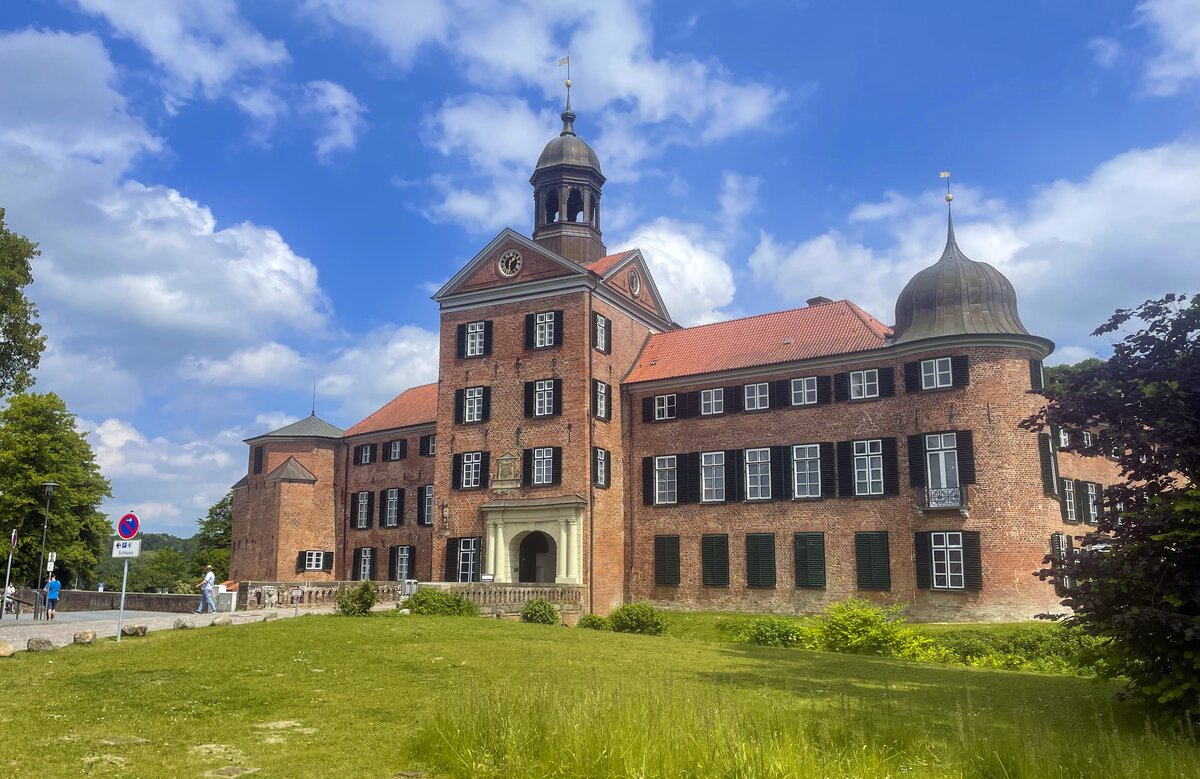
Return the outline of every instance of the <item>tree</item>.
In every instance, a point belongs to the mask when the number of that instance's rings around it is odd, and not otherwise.
[[[1062,387],[1047,389],[1048,412],[1032,422],[1097,429],[1089,454],[1116,454],[1126,483],[1106,488],[1096,528],[1082,538],[1079,551],[1070,561],[1046,560],[1051,565],[1039,574],[1054,580],[1074,613],[1066,620],[1094,635],[1112,638],[1113,674],[1131,680],[1127,692],[1182,712],[1200,714],[1200,381],[1200,298],[1169,295],[1128,310],[1118,310],[1093,336],[1127,330],[1109,360],[1062,375]]]
[[[198,577],[202,576],[207,565],[212,565],[218,581],[228,580],[232,539],[232,492],[229,492],[208,510],[206,517],[197,520],[199,530],[192,540],[196,542],[196,550],[192,558],[193,567]]]
[[[1072,365],[1061,365],[1046,367],[1043,372],[1046,389],[1061,393],[1069,377],[1097,368],[1103,361],[1097,358],[1088,358]]]
[[[57,394],[17,394],[9,398],[7,407],[0,412],[0,517],[0,521],[11,520],[20,534],[13,558],[14,581],[32,586],[37,583],[45,501],[41,484],[50,480],[60,485],[51,497],[46,549],[58,553],[57,576],[68,585],[77,578],[89,583],[99,556],[114,530],[98,506],[111,494],[108,481],[102,476],[87,438],[75,428],[75,420]],[[7,554],[9,532],[0,533],[0,554]]]
[[[0,395],[23,391],[33,384],[32,372],[38,367],[45,340],[37,321],[37,309],[24,293],[24,288],[32,282],[31,260],[40,254],[36,244],[21,235],[8,231],[5,227],[5,210],[0,207]]]

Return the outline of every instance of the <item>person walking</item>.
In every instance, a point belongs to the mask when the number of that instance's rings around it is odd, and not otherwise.
[[[206,572],[200,583],[201,593],[201,601],[197,610],[195,613],[199,614],[204,613],[205,606],[208,606],[209,610],[214,613],[216,612],[215,602],[213,593],[215,581],[215,576],[212,566],[208,565],[206,568]]]
[[[47,619],[51,621],[55,620],[57,604],[59,599],[61,584],[52,572],[49,579],[46,583],[43,591],[46,597],[46,609]]]
[[[4,606],[6,613],[15,613],[15,604],[13,601],[16,595],[16,589],[10,582],[6,588],[4,595]]]

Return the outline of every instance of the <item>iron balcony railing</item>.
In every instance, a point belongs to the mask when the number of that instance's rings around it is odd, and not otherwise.
[[[956,487],[926,487],[918,494],[922,509],[961,509],[967,507],[967,492],[966,485],[960,485]]]

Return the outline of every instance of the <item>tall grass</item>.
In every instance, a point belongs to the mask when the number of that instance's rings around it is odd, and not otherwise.
[[[459,700],[441,709],[420,731],[414,745],[423,760],[455,777],[529,779],[591,777],[775,778],[794,777],[1064,777],[1200,777],[1200,752],[1185,730],[1118,728],[1112,708],[1079,714],[1092,728],[1069,733],[1046,728],[1035,715],[1019,715],[1015,721],[995,722],[989,712],[973,709],[969,696],[937,725],[905,704],[907,693],[886,694],[869,702],[844,695],[803,699],[766,691],[750,697],[686,681],[649,678],[618,682],[596,675],[585,685],[576,680],[547,681],[543,675],[489,690],[470,703]]]

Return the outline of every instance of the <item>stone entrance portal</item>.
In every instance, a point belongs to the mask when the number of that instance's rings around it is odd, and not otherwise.
[[[581,584],[582,535],[581,528],[585,500],[577,494],[557,497],[520,500],[493,500],[481,506],[486,528],[484,572],[493,575],[498,583],[540,583]]]
[[[518,581],[522,583],[551,583],[555,582],[556,566],[556,551],[553,539],[544,532],[535,531],[526,534],[514,543],[518,543]]]

